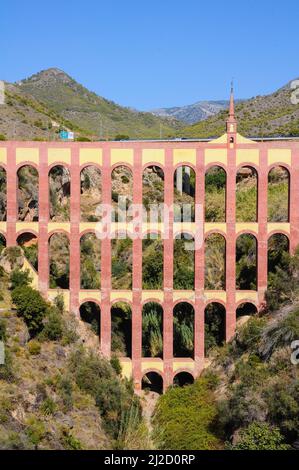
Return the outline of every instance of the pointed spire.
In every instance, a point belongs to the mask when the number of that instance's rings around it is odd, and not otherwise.
[[[229,116],[226,123],[227,133],[231,134],[237,132],[237,122],[235,116],[234,96],[234,84],[232,79],[231,86],[230,100],[229,109]]]

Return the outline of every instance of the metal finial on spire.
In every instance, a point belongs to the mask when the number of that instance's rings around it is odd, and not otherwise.
[[[231,93],[234,93],[234,78],[232,78],[231,81]]]

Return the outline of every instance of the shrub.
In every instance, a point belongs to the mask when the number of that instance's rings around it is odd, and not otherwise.
[[[129,384],[123,383],[117,375],[109,362],[105,359],[99,357],[92,352],[88,352],[81,347],[76,350],[71,354],[69,362],[69,369],[73,376],[75,381],[79,388],[94,397],[96,404],[99,409],[106,431],[115,438],[117,438],[120,423],[121,415],[125,410],[129,409],[133,401],[138,400],[134,396],[132,388]]]
[[[73,385],[71,380],[69,377],[61,376],[58,382],[57,387],[62,400],[66,411],[70,411],[73,407]]]
[[[51,307],[48,311],[44,321],[44,326],[43,330],[41,334],[41,338],[52,341],[56,341],[61,339],[63,335],[64,329],[64,323],[60,312],[54,307]]]
[[[30,354],[32,355],[36,355],[40,354],[41,348],[41,347],[40,343],[36,340],[32,339],[28,344],[28,349]]]
[[[54,299],[54,303],[58,310],[62,313],[63,313],[64,309],[64,298],[62,293],[59,293]]]
[[[293,312],[289,313],[289,315],[280,321],[271,324],[264,329],[261,339],[261,343],[259,347],[259,351],[264,359],[269,359],[273,352],[279,348],[288,346],[295,340],[299,338],[299,312],[297,308]]]
[[[28,286],[20,286],[13,290],[12,295],[12,300],[15,305],[17,309],[17,315],[23,318],[28,328],[31,337],[33,337],[41,331],[43,327],[43,320],[45,316],[48,309],[48,303],[46,302],[38,291]]]
[[[41,440],[45,437],[46,433],[46,429],[43,423],[35,417],[34,416],[30,416],[27,421],[27,423],[26,434],[30,442],[37,448]]]
[[[82,449],[82,445],[80,441],[72,435],[69,429],[65,427],[63,427],[62,430],[62,442],[65,448],[69,450],[80,450]]]
[[[230,448],[233,450],[286,450],[290,447],[284,443],[284,439],[280,432],[278,428],[272,427],[266,423],[260,423],[256,422],[249,425],[248,428],[241,430],[240,435],[240,439],[235,445]]]
[[[118,357],[116,356],[112,356],[110,360],[110,363],[113,368],[118,376],[119,375],[120,375],[122,371],[122,368]]]
[[[56,409],[56,405],[52,398],[48,397],[42,402],[40,409],[42,414],[46,416],[52,415],[54,414]]]
[[[202,450],[211,450],[221,448],[221,443],[215,432],[215,421],[217,417],[217,412],[213,390],[215,383],[212,377],[202,377],[193,384],[187,387],[175,387],[168,390],[165,395],[161,396],[157,405],[154,417],[154,435],[159,449],[176,450],[191,450],[195,449]]]
[[[285,381],[275,384],[267,389],[264,394],[268,407],[270,420],[279,427],[281,431],[288,441],[293,442],[298,439],[299,435],[299,379],[295,380],[291,382]]]
[[[5,342],[6,340],[6,324],[5,320],[1,319],[0,320],[0,341],[1,341]]]
[[[24,286],[29,286],[32,280],[29,270],[27,270],[23,271],[19,269],[16,269],[11,272],[10,276],[11,288],[13,290],[19,287]]]
[[[257,351],[266,321],[264,318],[253,317],[249,319],[249,321],[241,328],[236,337],[236,341],[238,346],[241,350],[246,350]]]
[[[0,364],[0,380],[11,381],[12,381],[14,377],[13,370],[13,362],[11,354],[9,349],[8,349],[5,344],[4,348],[5,356],[5,362],[4,364]]]

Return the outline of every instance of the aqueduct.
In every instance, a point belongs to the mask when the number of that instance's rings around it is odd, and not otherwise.
[[[174,381],[190,381],[200,373],[204,365],[205,352],[204,348],[205,312],[207,306],[216,302],[224,308],[225,337],[227,341],[234,335],[237,315],[241,305],[249,303],[258,310],[261,306],[267,286],[267,263],[268,241],[273,234],[284,234],[287,238],[292,252],[299,243],[299,140],[250,140],[237,133],[237,125],[234,114],[233,98],[231,98],[230,111],[226,133],[221,137],[213,140],[199,141],[183,140],[175,141],[77,142],[0,142],[0,165],[6,171],[7,185],[7,201],[6,220],[0,221],[0,232],[5,237],[7,246],[15,246],[21,234],[28,233],[38,237],[38,269],[33,282],[46,297],[53,299],[58,292],[49,286],[49,240],[53,234],[63,232],[69,239],[69,288],[63,290],[66,306],[77,315],[81,305],[88,301],[99,305],[101,318],[100,347],[103,354],[109,358],[111,352],[111,308],[118,302],[126,302],[131,308],[131,339],[130,358],[121,358],[124,375],[133,377],[136,389],[140,388],[145,374],[158,374],[165,390]],[[81,220],[80,213],[80,172],[91,164],[101,171],[102,185],[102,204],[111,204],[111,175],[113,170],[122,164],[132,171],[133,204],[142,205],[142,178],[144,169],[153,165],[164,171],[164,203],[171,208],[174,199],[173,178],[177,169],[180,181],[182,166],[194,170],[195,184],[194,203],[205,206],[205,172],[215,166],[222,168],[226,175],[226,196],[225,219],[220,222],[202,222],[196,213],[194,222],[178,222],[171,211],[169,223],[169,237],[163,240],[163,276],[161,288],[157,290],[143,289],[142,276],[142,238],[132,236],[134,229],[132,223],[114,222],[109,229],[113,231],[124,230],[132,237],[132,289],[121,290],[113,288],[111,278],[112,241],[108,238],[101,239],[101,288],[83,289],[80,280],[80,240],[83,235],[95,232],[98,222]],[[194,236],[199,229],[204,240],[215,234],[222,235],[225,245],[225,278],[222,287],[217,290],[210,290],[205,284],[205,243],[195,249],[194,256],[194,273],[193,288],[177,290],[174,283],[174,234],[188,233]],[[50,219],[49,181],[49,171],[57,165],[67,168],[70,174],[70,201],[69,220],[61,223]],[[142,350],[142,309],[149,301],[160,304],[163,318],[163,354],[159,357],[144,357]],[[251,234],[256,241],[257,277],[256,288],[252,290],[236,288],[236,243],[241,234]],[[243,167],[253,168],[257,176],[257,207],[256,220],[248,222],[238,222],[236,215],[236,174]],[[283,167],[289,174],[288,218],[282,221],[269,221],[267,212],[268,180],[269,171],[276,166]],[[29,222],[19,220],[17,195],[18,171],[25,165],[31,165],[38,173],[38,215]],[[184,302],[191,306],[194,317],[194,349],[192,357],[179,357],[173,353],[174,333],[173,317],[176,306]],[[141,229],[143,234],[154,232],[162,234],[165,229],[163,221],[154,224],[144,223]],[[108,227],[101,226],[103,231]]]

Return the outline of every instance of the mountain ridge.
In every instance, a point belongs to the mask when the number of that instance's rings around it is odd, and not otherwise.
[[[150,112],[142,112],[130,107],[124,107],[89,90],[60,69],[52,67],[13,83],[5,83],[5,104],[0,106],[0,139],[23,140],[58,140],[60,128],[73,131],[77,140],[168,139],[180,137],[189,138],[214,138],[224,133],[227,116],[227,101],[199,101],[194,104],[181,107],[160,108]],[[291,86],[292,80],[271,94],[256,96],[247,100],[236,100],[236,114],[239,132],[248,137],[256,137],[299,136],[299,104],[291,104]],[[209,117],[189,125],[179,119],[194,120],[198,113],[210,113]],[[153,112],[161,115],[156,116]]]

